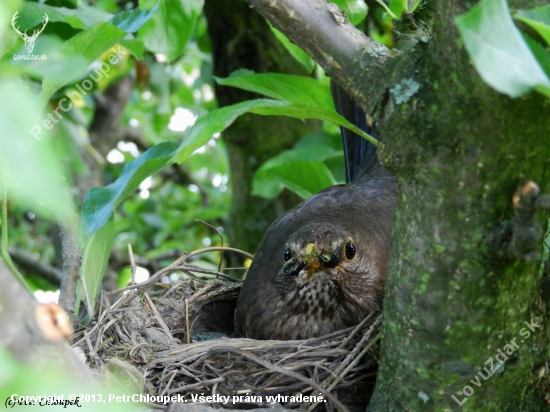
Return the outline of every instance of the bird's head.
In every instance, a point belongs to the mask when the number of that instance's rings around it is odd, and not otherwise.
[[[331,269],[341,270],[356,257],[357,251],[354,243],[352,239],[348,237],[345,241],[338,239],[325,246],[320,245],[319,242],[310,242],[303,246],[292,242],[286,245],[283,255],[284,263],[279,274],[286,278],[295,278],[301,283],[309,281],[316,273],[321,272],[328,274],[335,272]]]
[[[278,289],[283,294],[293,289],[307,287],[312,284],[321,282],[325,283],[329,282],[343,287],[347,279],[352,277],[359,272],[364,272],[368,265],[361,255],[361,251],[351,233],[344,231],[340,228],[334,229],[324,227],[324,230],[312,230],[305,228],[294,233],[288,240],[281,254],[280,269],[276,276],[275,282]]]

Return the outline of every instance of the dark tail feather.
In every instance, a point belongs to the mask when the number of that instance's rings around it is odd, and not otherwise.
[[[341,131],[344,151],[346,174],[346,182],[349,183],[357,182],[358,179],[371,171],[378,163],[376,146],[371,143],[367,140],[343,127],[341,127]],[[331,90],[336,110],[338,113],[351,123],[372,136],[377,137],[372,128],[367,125],[365,113],[362,110],[351,98],[347,92],[333,81],[331,81]]]

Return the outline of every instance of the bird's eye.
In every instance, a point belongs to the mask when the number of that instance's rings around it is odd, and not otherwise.
[[[355,246],[351,240],[348,240],[345,245],[344,249],[346,258],[349,260],[351,260],[355,257],[356,253],[356,249]]]
[[[285,248],[284,255],[284,260],[285,262],[290,260],[291,258],[291,251],[289,247],[288,246]]]

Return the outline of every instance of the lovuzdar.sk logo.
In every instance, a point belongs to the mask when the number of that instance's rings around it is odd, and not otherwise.
[[[45,54],[40,55],[36,55],[32,54],[35,46],[35,43],[38,37],[43,31],[48,23],[49,19],[48,15],[44,12],[44,21],[40,29],[35,29],[32,35],[27,34],[27,29],[23,32],[16,26],[16,22],[19,16],[19,11],[16,11],[12,18],[12,27],[17,33],[25,42],[25,46],[27,53],[26,55],[18,55],[14,54],[14,60],[46,60],[47,58]]]

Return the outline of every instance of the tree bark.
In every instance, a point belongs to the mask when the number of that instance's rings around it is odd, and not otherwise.
[[[540,297],[540,262],[527,262],[510,256],[506,259],[495,259],[485,242],[502,222],[513,217],[512,196],[528,180],[536,181],[544,192],[550,192],[550,177],[548,136],[550,113],[548,100],[534,93],[516,100],[498,93],[484,83],[474,69],[458,37],[453,19],[469,9],[470,2],[430,2],[414,15],[419,32],[406,33],[395,42],[400,50],[388,51],[359,36],[348,24],[329,17],[335,13],[325,0],[283,0],[279,2],[248,0],[261,13],[318,61],[364,108],[382,139],[380,154],[382,162],[398,178],[398,201],[384,307],[381,365],[369,411],[412,410],[540,411],[543,406],[543,396],[536,388],[541,382],[535,374],[545,370],[549,334],[546,328],[532,325],[547,325],[547,311]],[[496,365],[496,354],[514,339],[518,346],[501,369],[486,380],[478,378],[491,357]],[[530,8],[544,3],[540,1],[511,1],[510,7]],[[334,37],[347,42],[337,51]],[[540,214],[539,219],[544,225],[548,217]],[[520,334],[521,329],[530,331],[529,337]],[[346,37],[342,30],[356,34]]]
[[[248,114],[240,117],[222,134],[227,146],[231,176],[233,197],[228,231],[230,242],[233,246],[251,252],[255,251],[269,225],[281,214],[299,202],[298,197],[285,190],[276,202],[252,196],[252,182],[254,174],[261,164],[283,150],[290,149],[298,139],[314,132],[319,128],[319,123],[312,121],[305,122],[290,118],[272,117],[262,117]],[[274,36],[263,18],[253,11],[243,2],[236,2],[229,0],[206,0],[204,10],[208,23],[208,29],[211,40],[215,76],[226,77],[237,69],[248,69],[258,73],[275,72],[308,75],[305,69],[294,60]],[[252,94],[239,89],[223,86],[216,86],[217,101],[221,107],[254,98]]]

